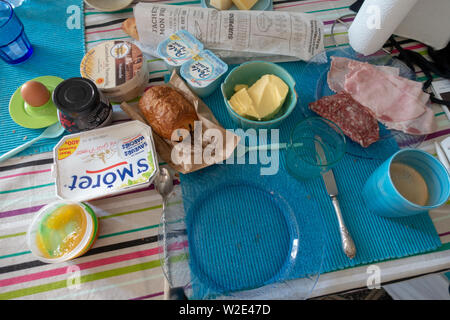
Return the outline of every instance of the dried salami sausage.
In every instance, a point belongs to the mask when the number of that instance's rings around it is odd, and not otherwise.
[[[371,113],[370,110],[353,99],[351,95],[344,91],[342,91],[337,94],[324,97],[317,101],[309,104],[309,108],[320,116],[332,121],[342,129],[345,135],[365,148],[369,146],[373,143],[379,140],[379,129],[378,122]]]

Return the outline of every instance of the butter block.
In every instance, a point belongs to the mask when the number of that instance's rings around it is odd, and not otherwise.
[[[232,1],[236,6],[239,10],[249,10],[255,5],[258,0],[232,0]]]
[[[264,75],[248,89],[248,93],[253,103],[258,119],[269,119],[278,113],[284,102],[288,93],[289,88],[282,79],[274,75]]]
[[[230,104],[234,111],[235,111],[240,115],[244,117],[248,117],[249,116],[255,118],[259,118],[259,116],[255,109],[254,103],[253,102],[248,93],[246,88],[243,88],[237,92],[233,95],[229,101]]]
[[[210,0],[210,5],[216,8],[216,9],[223,10],[227,10],[231,8],[233,4],[232,0]]]
[[[244,84],[237,84],[236,86],[235,84],[234,91],[237,92],[239,91],[243,88],[248,89],[248,85]]]

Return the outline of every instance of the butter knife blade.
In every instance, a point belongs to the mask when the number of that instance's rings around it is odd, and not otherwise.
[[[326,172],[321,174],[323,178],[328,194],[332,197],[338,195],[338,191],[334,175],[332,170],[331,169]],[[321,141],[320,137],[316,136],[315,147],[320,160],[320,163],[326,163],[326,157],[324,153],[324,151],[319,141]]]
[[[337,187],[335,178],[332,170],[330,168],[330,170],[324,173],[322,173],[322,175],[325,185],[327,191],[331,198],[338,195],[338,189]]]

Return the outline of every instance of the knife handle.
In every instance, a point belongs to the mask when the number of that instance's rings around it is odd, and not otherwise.
[[[340,234],[342,243],[342,247],[345,254],[351,259],[355,257],[356,253],[356,248],[353,240],[345,225],[337,197],[333,196],[332,198],[331,196],[332,201],[337,217],[339,225]]]

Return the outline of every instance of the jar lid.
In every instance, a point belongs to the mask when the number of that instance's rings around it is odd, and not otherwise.
[[[70,78],[59,84],[55,89],[53,93],[53,101],[59,110],[67,114],[78,114],[88,112],[100,103],[100,95],[96,86],[91,80],[83,78]]]

